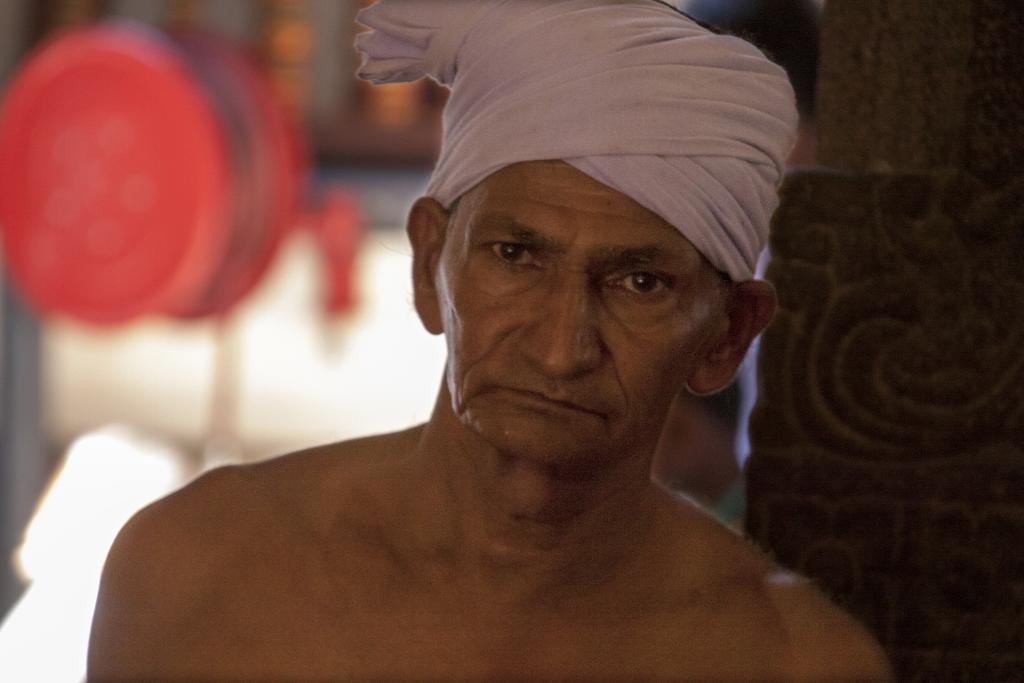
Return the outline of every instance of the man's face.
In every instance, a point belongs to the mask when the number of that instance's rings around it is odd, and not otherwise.
[[[501,451],[551,465],[613,460],[635,452],[651,453],[668,406],[706,350],[727,324],[724,308],[726,284],[679,232],[633,200],[562,162],[528,162],[504,168],[464,195],[448,226],[435,275],[438,310],[449,350],[446,380],[457,420]]]

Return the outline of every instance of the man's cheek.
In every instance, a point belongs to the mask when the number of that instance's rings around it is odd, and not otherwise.
[[[667,406],[684,384],[687,373],[687,368],[691,366],[689,355],[692,351],[685,347],[669,346],[659,353],[649,354],[631,354],[629,358],[619,369],[629,405],[639,413],[636,417],[643,421],[659,421]]]
[[[485,384],[494,374],[493,343],[480,320],[471,315],[453,316],[452,333],[448,337],[448,372],[449,390],[458,407],[462,407],[467,399],[471,398],[481,384]]]
[[[472,352],[474,358],[498,349],[503,339],[519,326],[522,316],[523,302],[517,299],[493,296],[480,292],[473,292],[459,297],[456,303],[459,313],[460,325],[463,332],[463,351]]]

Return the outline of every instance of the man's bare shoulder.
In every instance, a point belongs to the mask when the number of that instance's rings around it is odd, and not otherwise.
[[[164,638],[193,606],[202,602],[204,594],[234,545],[239,524],[226,525],[210,522],[217,518],[230,518],[230,510],[238,498],[239,474],[237,468],[221,468],[200,477],[187,486],[139,511],[119,532],[105,562],[90,637],[88,660],[88,676],[91,681],[127,680],[169,670],[164,655],[167,650]]]
[[[352,500],[362,481],[374,478],[367,473],[395,458],[409,436],[399,433],[322,446],[252,464],[221,467],[203,474],[188,485],[138,512],[120,531],[108,555],[103,573],[90,642],[90,679],[131,678],[133,672],[165,671],[164,663],[157,661],[167,649],[161,638],[175,631],[184,619],[192,619],[241,575],[250,574],[254,561],[265,567],[294,560],[296,550],[330,529],[332,509],[327,503]]]
[[[782,660],[786,680],[814,682],[829,681],[889,681],[893,679],[887,658],[874,637],[861,624],[837,606],[809,580],[780,567],[753,542],[707,515],[699,533],[709,565],[720,586],[731,597],[721,596],[724,604],[735,604],[739,613],[747,612],[754,622],[777,630],[786,648]]]
[[[855,619],[835,605],[810,580],[780,569],[765,577],[767,592],[776,607],[788,634],[792,651],[790,678],[795,681],[892,681],[894,677],[887,657],[876,639]]]
[[[107,561],[116,562],[124,555],[144,554],[151,558],[173,551],[176,556],[184,549],[202,549],[204,558],[228,552],[247,536],[246,529],[259,528],[264,535],[276,527],[297,524],[323,512],[327,501],[344,501],[353,490],[375,479],[374,471],[384,469],[402,455],[414,430],[319,446],[255,463],[220,467],[205,473],[189,484],[138,512],[121,531]]]
[[[890,681],[892,677],[887,658],[874,637],[852,617],[831,602],[811,581],[783,569],[750,540],[716,520],[694,502],[674,500],[679,555],[699,569],[698,581],[706,585],[706,594],[714,605],[712,612],[704,615],[710,633],[718,624],[734,644],[746,633],[751,636],[746,646],[752,652],[760,650],[761,657],[776,663],[770,668],[787,681]]]
[[[662,491],[663,535],[668,551],[686,559],[686,564],[698,571],[703,582],[716,585],[740,583],[758,585],[763,578],[778,568],[767,554],[734,529],[719,521],[697,502],[687,497]]]
[[[308,485],[311,480],[321,481],[328,485],[374,475],[376,470],[385,469],[409,453],[414,448],[421,428],[417,427],[403,431],[370,436],[313,447],[251,464],[231,467],[240,478],[244,479],[247,486],[258,485],[279,488],[294,484]]]
[[[323,445],[254,463],[219,467],[204,474],[182,488],[142,510],[123,529],[113,550],[122,550],[156,537],[163,548],[170,537],[187,544],[199,544],[223,548],[247,526],[258,526],[265,531],[268,516],[284,523],[319,509],[326,498],[338,499],[345,489],[352,489],[373,478],[373,471],[384,468],[401,456],[414,430]]]

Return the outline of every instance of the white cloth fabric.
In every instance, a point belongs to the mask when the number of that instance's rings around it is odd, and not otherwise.
[[[712,264],[738,281],[750,279],[765,241],[786,157],[794,142],[797,116],[792,89],[783,70],[741,39],[712,33],[670,7],[655,0],[382,0],[358,14],[358,20],[372,30],[357,37],[357,47],[364,56],[359,76],[377,83],[409,81],[428,76],[453,89],[445,110],[442,150],[426,193],[446,206],[498,169],[521,160],[562,159],[601,182],[627,195],[678,228]]]

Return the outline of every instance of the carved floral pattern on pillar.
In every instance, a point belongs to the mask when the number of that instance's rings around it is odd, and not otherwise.
[[[759,365],[763,396],[750,423],[754,452],[749,464],[749,531],[784,563],[814,578],[871,627],[893,655],[902,680],[1012,680],[1024,671],[1024,201],[1024,176],[993,188],[964,172],[844,173],[821,170],[789,177],[775,222],[769,277],[779,289],[780,313],[762,341]]]

